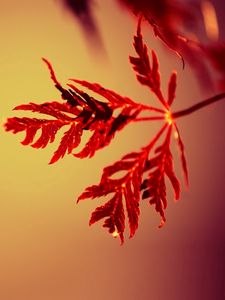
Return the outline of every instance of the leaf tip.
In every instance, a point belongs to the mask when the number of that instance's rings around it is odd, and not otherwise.
[[[46,58],[42,57],[41,56],[42,61],[44,61],[46,63],[50,64],[48,60]]]
[[[46,58],[43,57],[41,58],[44,63],[46,64],[48,69],[50,73],[50,76],[52,80],[57,86],[61,87],[61,85],[57,79],[53,68],[51,64]]]
[[[49,162],[48,165],[51,165],[55,163],[58,159],[54,158],[54,155]]]
[[[162,218],[159,225],[158,226],[159,230],[160,228],[161,230],[162,226],[163,228],[166,222],[166,218]]]
[[[137,35],[141,35],[141,26],[142,20],[143,18],[141,14],[138,19],[137,31]]]

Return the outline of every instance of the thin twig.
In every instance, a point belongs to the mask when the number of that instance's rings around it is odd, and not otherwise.
[[[174,119],[179,118],[183,116],[188,115],[198,110],[202,109],[202,108],[220,100],[224,99],[225,97],[225,92],[223,93],[222,93],[207,99],[192,106],[186,109],[172,113],[172,118]]]

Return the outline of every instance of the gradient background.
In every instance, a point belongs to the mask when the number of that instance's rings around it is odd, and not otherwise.
[[[170,190],[166,227],[158,230],[159,217],[147,203],[142,203],[139,229],[133,239],[127,239],[123,247],[102,229],[100,224],[89,228],[88,221],[91,211],[101,202],[97,201],[88,201],[75,205],[76,197],[90,184],[98,183],[103,167],[112,163],[131,150],[137,150],[147,143],[157,129],[157,124],[135,124],[120,132],[109,147],[97,153],[92,160],[79,160],[68,156],[54,165],[47,164],[56,147],[55,143],[43,151],[23,146],[19,143],[24,135],[14,136],[1,130],[0,184],[0,299],[5,300],[134,300],[138,299],[167,300],[220,300],[225,299],[225,204],[224,200],[225,190],[225,140],[224,136],[225,122],[225,104],[221,102],[213,106],[183,119],[179,120],[178,124],[185,142],[190,174],[190,191],[183,190],[180,201],[175,204]],[[53,86],[48,73],[40,58],[44,56],[52,62],[61,83],[72,77],[98,82],[136,100],[154,101],[148,90],[138,84],[128,62],[127,55],[133,53],[131,42],[135,27],[134,19],[120,11],[113,0],[98,1],[99,5],[96,15],[107,53],[105,59],[90,53],[81,32],[69,15],[63,11],[59,1],[8,1],[0,0],[0,30],[1,34],[0,63],[0,74],[1,124],[7,117],[16,115],[10,110],[17,105],[31,101],[40,103],[61,98]],[[165,52],[149,31],[145,29],[145,38],[150,46],[158,51],[164,87],[172,69],[178,69],[178,88],[175,109],[184,108],[212,94],[200,91],[198,82],[187,66],[183,71],[179,60],[171,53]],[[217,4],[220,9],[220,20],[224,17],[221,0]],[[180,165],[176,162],[177,171],[180,175]]]

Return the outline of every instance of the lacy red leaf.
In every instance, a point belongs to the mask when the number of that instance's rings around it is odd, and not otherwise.
[[[125,227],[124,214],[124,205],[126,208],[130,230],[130,237],[133,236],[138,226],[139,209],[140,193],[140,188],[142,180],[142,175],[147,157],[145,151],[137,153],[133,156],[132,155],[126,156],[109,167],[104,168],[102,177],[99,185],[96,185],[89,187],[79,196],[78,201],[88,198],[94,199],[95,198],[105,196],[109,194],[113,194],[113,197],[104,205],[97,208],[92,214],[90,221],[90,225],[102,219],[106,218],[105,222],[103,226],[108,228],[110,233],[111,233],[115,236],[119,234],[122,244],[124,240],[124,231]],[[123,171],[126,173],[122,177],[114,179],[112,177]],[[124,199],[125,203],[122,203]]]
[[[130,238],[134,235],[138,227],[139,214],[140,214],[139,204],[141,199],[149,199],[149,202],[155,206],[155,210],[160,213],[161,217],[160,227],[164,224],[166,220],[164,211],[167,205],[167,198],[166,191],[165,176],[168,177],[173,187],[176,201],[180,196],[180,184],[174,171],[173,166],[173,158],[170,149],[170,144],[172,127],[167,124],[161,128],[161,129],[150,143],[139,152],[133,152],[126,155],[120,160],[108,167],[104,168],[100,184],[88,187],[79,197],[78,201],[89,198],[93,199],[100,197],[104,197],[109,194],[113,194],[113,197],[105,204],[97,208],[92,214],[90,221],[90,225],[105,218],[103,226],[108,228],[110,233],[114,236],[119,235],[122,243],[124,240],[124,207],[126,207],[130,230]],[[151,158],[150,153],[155,146],[161,136],[164,132],[167,127],[168,129],[164,143],[155,149],[155,156]],[[123,176],[113,179],[113,177],[122,171],[124,172]],[[143,192],[141,197],[141,190]]]
[[[177,74],[178,73],[174,72],[171,75],[170,80],[169,78],[168,89],[168,100],[167,102],[170,107],[175,99],[176,95],[176,93],[175,95],[177,85],[176,82],[177,78]]]
[[[162,93],[158,58],[154,51],[151,52],[151,61],[150,61],[147,47],[142,38],[141,29],[141,21],[139,21],[137,31],[134,40],[134,48],[137,56],[131,56],[130,61],[136,73],[138,81],[149,88],[157,97],[162,108],[137,103],[128,97],[124,97],[113,91],[105,88],[98,84],[72,78],[66,90],[57,79],[51,64],[45,59],[43,59],[49,69],[51,78],[55,86],[60,91],[63,102],[46,102],[42,104],[31,103],[18,106],[14,110],[30,111],[49,117],[44,119],[40,118],[17,117],[9,118],[5,125],[5,130],[14,133],[25,132],[26,134],[22,144],[38,148],[43,148],[54,141],[59,130],[65,129],[60,142],[49,163],[53,163],[64,157],[66,153],[71,154],[79,158],[92,157],[96,151],[108,145],[118,131],[122,130],[127,124],[131,122],[161,120],[165,123],[148,144],[138,151],[129,153],[113,164],[104,168],[99,184],[90,186],[79,196],[78,201],[88,198],[92,199],[109,196],[109,200],[104,204],[96,208],[91,216],[89,224],[93,224],[104,219],[103,225],[114,237],[119,236],[122,244],[124,240],[125,222],[125,214],[129,224],[130,237],[133,237],[138,227],[140,211],[140,201],[147,198],[161,217],[160,227],[166,222],[165,211],[167,204],[167,186],[164,178],[168,178],[174,191],[175,199],[180,199],[180,184],[174,170],[172,153],[170,147],[173,131],[179,147],[181,163],[186,182],[188,182],[188,176],[187,165],[184,150],[184,146],[175,119],[221,99],[225,94],[218,95],[183,111],[172,113],[171,108],[175,98],[177,85],[176,72],[171,74],[168,84],[168,89],[166,98]],[[86,144],[80,152],[74,154],[74,150],[80,145],[84,130],[92,133]],[[79,88],[79,85],[105,100],[99,100]],[[157,113],[157,115],[141,117],[141,112]],[[37,135],[40,130],[39,138]]]
[[[137,33],[135,37],[134,35],[134,42],[133,44],[136,52],[138,56],[136,57],[130,56],[130,61],[133,66],[134,71],[137,73],[136,77],[141,84],[144,85],[148,86],[152,92],[156,95],[158,99],[161,103],[167,110],[168,106],[166,102],[163,97],[162,92],[160,87],[161,83],[160,75],[159,70],[159,65],[157,56],[154,51],[151,52],[152,64],[150,64],[147,47],[146,44],[144,44],[141,32],[141,19],[140,19],[138,24]]]
[[[20,118],[16,117],[8,119],[5,125],[6,131],[11,131],[17,133],[22,131],[26,131],[26,136],[22,143],[24,145],[30,145],[35,148],[42,148],[46,147],[48,143],[52,143],[55,139],[57,133],[63,126],[70,127],[65,132],[61,140],[59,145],[50,161],[50,165],[63,157],[66,153],[71,154],[80,144],[83,132],[87,130],[93,133],[89,140],[81,151],[74,155],[79,158],[92,157],[96,151],[108,145],[111,141],[116,133],[133,120],[134,120],[141,111],[141,105],[136,103],[130,99],[119,95],[112,91],[103,88],[99,85],[90,83],[85,81],[73,80],[75,82],[80,84],[105,98],[106,102],[100,101],[89,95],[78,88],[74,85],[68,83],[69,89],[64,89],[56,78],[54,71],[50,63],[45,59],[43,59],[49,69],[51,77],[57,89],[61,92],[62,98],[67,103],[49,102],[41,104],[30,103],[18,106],[14,110],[26,110],[54,117],[54,119]],[[41,136],[35,140],[37,133],[41,129]],[[117,112],[114,116],[114,112],[117,108]],[[120,112],[118,115],[118,108]]]
[[[143,181],[141,188],[143,190],[142,199],[149,199],[149,203],[155,206],[156,211],[160,213],[161,217],[161,222],[159,226],[162,227],[166,220],[164,212],[167,206],[167,200],[165,179],[165,175],[168,177],[173,187],[176,201],[180,196],[180,184],[174,172],[173,165],[173,158],[170,149],[171,127],[169,127],[164,143],[159,147],[155,151],[155,156],[149,160],[149,167],[150,173],[148,174],[148,178]]]
[[[136,73],[139,82],[149,87],[156,95],[164,108],[164,119],[166,123],[146,147],[142,148],[141,152],[133,152],[126,155],[120,160],[116,162],[112,165],[104,169],[100,183],[89,187],[79,196],[78,201],[88,198],[95,199],[93,198],[104,197],[109,194],[113,194],[112,198],[105,204],[97,208],[92,214],[90,221],[90,225],[105,218],[103,227],[107,227],[110,233],[114,236],[120,236],[122,244],[124,240],[124,228],[125,230],[124,211],[126,210],[128,218],[131,238],[134,234],[138,227],[138,221],[140,212],[139,205],[141,199],[148,199],[150,203],[155,206],[155,210],[160,214],[161,218],[160,228],[165,223],[166,219],[165,214],[165,210],[167,206],[167,197],[165,177],[169,179],[173,188],[175,199],[178,200],[180,196],[180,183],[174,171],[172,154],[170,148],[171,137],[172,129],[174,129],[181,155],[182,168],[187,182],[188,178],[187,166],[184,151],[184,147],[176,124],[170,111],[170,107],[175,99],[176,91],[176,72],[172,72],[168,85],[168,96],[166,101],[160,88],[160,81],[159,64],[156,54],[152,51],[152,66],[150,63],[147,47],[143,42],[141,32],[140,22],[139,22],[136,36],[134,38],[134,47],[138,56],[136,57],[130,57],[130,61]],[[156,145],[166,129],[168,128],[164,142],[156,148]],[[101,89],[98,84],[94,86],[95,92],[105,95],[106,91]],[[150,154],[155,147],[155,156]],[[89,87],[87,83],[81,82],[84,86]],[[118,175],[122,170],[123,176]],[[153,119],[150,116],[149,120]],[[117,176],[117,178],[111,178]]]

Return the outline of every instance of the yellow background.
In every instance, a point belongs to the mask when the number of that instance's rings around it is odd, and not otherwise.
[[[190,174],[190,191],[183,190],[180,201],[175,204],[170,188],[166,227],[158,229],[159,217],[147,203],[142,203],[139,229],[132,240],[126,239],[124,246],[120,246],[119,241],[112,238],[99,224],[89,228],[88,222],[91,211],[102,202],[98,200],[87,200],[76,206],[76,197],[89,185],[98,183],[104,166],[111,164],[129,151],[137,150],[149,141],[158,128],[158,124],[132,124],[118,134],[109,147],[98,152],[93,159],[79,160],[69,156],[49,167],[48,162],[56,147],[56,143],[41,151],[20,144],[24,134],[14,136],[1,130],[0,161],[0,300],[134,300],[138,299],[171,300],[223,299],[225,282],[224,238],[225,150],[224,130],[225,126],[225,108],[222,102],[178,121],[185,144]],[[61,82],[66,83],[67,79],[72,77],[99,83],[133,99],[153,104],[156,100],[146,89],[138,84],[128,62],[128,54],[133,54],[132,39],[136,26],[133,18],[119,10],[114,0],[97,1],[96,15],[107,55],[99,54],[86,42],[77,24],[62,8],[60,1],[1,1],[0,6],[0,81],[1,125],[10,116],[21,116],[26,114],[11,111],[13,107],[22,103],[60,100],[60,96],[50,80],[46,66],[40,61],[43,56],[51,61]],[[155,49],[159,55],[164,88],[171,71],[175,68],[178,72],[178,87],[175,108],[182,109],[210,95],[200,91],[199,84],[187,66],[184,71],[178,58],[172,53],[164,51],[146,27],[145,38],[149,46]],[[179,162],[176,157],[176,170],[180,174]],[[175,155],[177,150],[173,147]]]

